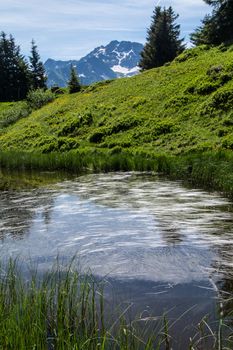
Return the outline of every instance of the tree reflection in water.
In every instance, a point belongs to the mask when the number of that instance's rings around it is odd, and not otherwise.
[[[43,193],[36,191],[29,192],[11,193],[10,192],[10,196],[7,192],[0,193],[0,215],[1,219],[0,228],[0,239],[3,240],[10,237],[16,240],[20,240],[25,238],[28,235],[33,222],[36,218],[38,214],[38,211],[42,211],[42,216],[46,225],[50,222],[50,216],[52,209],[54,200],[52,194],[51,196],[43,195]]]

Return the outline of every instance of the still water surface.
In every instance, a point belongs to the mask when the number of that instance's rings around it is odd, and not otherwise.
[[[2,258],[21,256],[27,261],[35,261],[41,269],[47,269],[55,260],[58,254],[68,260],[77,253],[81,269],[90,269],[98,277],[108,277],[117,300],[124,303],[132,303],[132,312],[144,311],[148,315],[162,315],[166,310],[171,318],[176,318],[184,313],[182,320],[175,324],[172,331],[184,339],[183,333],[205,315],[210,314],[213,321],[217,316],[217,304],[216,299],[220,297],[229,299],[232,294],[233,278],[233,221],[232,202],[215,193],[208,193],[201,190],[186,188],[180,183],[161,179],[154,175],[129,173],[111,174],[85,175],[73,180],[61,182],[51,188],[30,190],[0,192],[0,252]],[[227,302],[225,308],[231,308],[231,303]]]

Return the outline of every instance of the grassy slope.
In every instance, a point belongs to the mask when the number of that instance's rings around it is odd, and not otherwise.
[[[48,170],[65,168],[74,171],[153,170],[163,172],[177,178],[188,179],[199,185],[214,188],[233,196],[233,50],[197,48],[185,52],[170,65],[149,71],[132,78],[99,83],[91,86],[78,94],[61,96],[51,103],[16,122],[13,114],[13,124],[0,130],[0,165],[9,168],[49,169]]]
[[[0,121],[3,117],[3,113],[7,111],[16,105],[18,103],[12,102],[1,102],[0,105]]]
[[[169,66],[148,71],[136,77],[97,84],[78,94],[59,97],[56,101],[37,111],[6,129],[2,130],[0,138],[0,149],[37,150],[45,152],[58,151],[66,151],[70,149],[80,147],[112,148],[117,147],[150,150],[172,154],[178,154],[189,151],[228,148],[233,148],[233,51],[229,50],[224,52],[218,49],[205,50],[195,49],[185,53]]]

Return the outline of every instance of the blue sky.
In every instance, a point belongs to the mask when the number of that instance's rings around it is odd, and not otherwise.
[[[80,58],[97,46],[104,45],[113,40],[125,40],[136,41],[145,43],[146,31],[150,24],[151,20],[151,16],[155,5],[167,6],[171,5],[180,16],[177,22],[181,23],[182,34],[188,42],[190,32],[201,23],[200,21],[206,13],[210,12],[210,8],[201,0],[90,0],[8,0],[6,1],[0,0],[0,31],[13,34],[17,43],[22,47],[22,51],[26,56],[30,51],[30,44],[32,37],[36,42],[42,59],[45,60],[49,57],[63,60]]]

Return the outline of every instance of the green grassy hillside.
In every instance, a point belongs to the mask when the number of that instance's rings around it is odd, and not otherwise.
[[[81,93],[59,97],[56,101],[34,112],[28,117],[22,119],[9,127],[1,129],[0,142],[1,150],[11,149],[48,152],[57,151],[63,152],[75,148],[83,148],[90,147],[111,149],[115,147],[141,149],[172,154],[178,154],[191,151],[229,149],[233,148],[233,49],[222,52],[219,48],[208,50],[203,47],[186,51],[172,63],[164,67],[148,71],[130,79],[117,80],[93,85]]]
[[[92,170],[151,169],[162,171],[178,177],[188,177],[218,189],[223,189],[233,194],[233,157],[231,151],[233,147],[233,48],[214,48],[200,47],[186,51],[173,62],[163,67],[145,72],[132,78],[97,83],[76,94],[60,96],[54,101],[28,115],[13,106],[8,114],[0,111],[0,164],[10,166],[11,157],[15,168],[27,163],[28,167],[83,169],[91,166]],[[153,160],[155,164],[139,165],[139,159],[132,161],[131,155]],[[96,160],[97,155],[101,155],[101,162]],[[84,155],[89,158],[80,162]],[[110,165],[110,156],[115,157]],[[14,108],[19,110],[14,116]],[[4,122],[4,114],[8,118]]]

